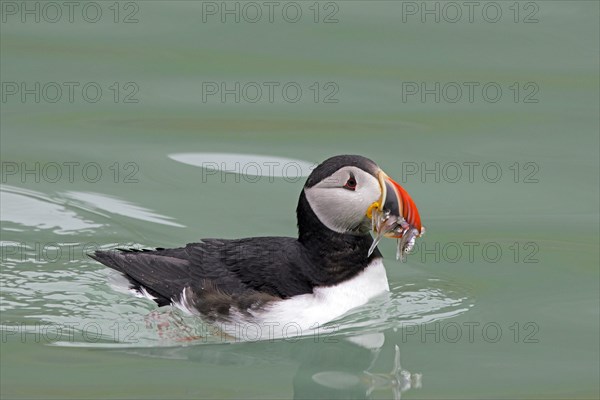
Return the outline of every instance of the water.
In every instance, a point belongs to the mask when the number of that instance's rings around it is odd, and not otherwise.
[[[220,23],[220,15],[202,17],[210,3],[143,1],[120,5],[117,24],[111,2],[98,2],[104,12],[98,23],[88,23],[76,12],[74,22],[23,22],[8,9],[0,31],[2,83],[1,148],[2,163],[1,392],[3,398],[435,398],[597,398],[599,394],[599,242],[598,2],[520,2],[516,24],[513,2],[499,2],[503,18],[492,24],[476,13],[474,22],[424,22],[408,13],[406,2],[352,2],[320,3],[318,22],[332,13],[337,23],[314,23],[313,2],[302,2],[303,17],[295,24],[276,16],[274,21]],[[412,194],[427,230],[404,263],[395,260],[395,241],[384,239],[380,245],[393,291],[327,325],[318,334],[273,341],[234,340],[195,320],[112,289],[112,272],[84,256],[91,249],[121,246],[176,246],[205,237],[231,238],[264,235],[295,235],[295,205],[309,167],[334,154],[357,153],[370,157]],[[9,95],[13,83],[40,84],[39,95]],[[233,95],[207,94],[223,81],[231,88],[240,81],[240,102]],[[440,83],[439,103],[434,95],[407,94],[425,82],[429,89]],[[278,90],[290,82],[303,91],[297,103]],[[464,82],[479,82],[471,103]],[[455,81],[462,88],[464,97],[452,103]],[[271,103],[265,82],[279,82]],[[78,82],[71,102],[64,82]],[[489,101],[497,86],[503,91],[499,101]],[[262,86],[263,97],[253,103],[256,85]],[[62,97],[53,104],[56,86],[63,87]],[[97,86],[103,92],[97,102],[90,101]],[[478,90],[491,82],[489,97]],[[538,23],[522,23],[532,12]],[[131,12],[138,23],[122,23]],[[85,97],[79,89],[91,83]],[[281,162],[272,171],[269,160]],[[40,171],[23,175],[24,168]]]

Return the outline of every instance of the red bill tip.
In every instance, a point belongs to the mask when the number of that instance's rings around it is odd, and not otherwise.
[[[392,179],[388,177],[389,181],[393,184],[398,196],[402,203],[402,211],[403,217],[411,226],[415,228],[422,234],[422,228],[420,215],[416,205],[406,190],[400,185]]]

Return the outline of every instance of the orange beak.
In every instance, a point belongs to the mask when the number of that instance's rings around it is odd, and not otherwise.
[[[413,228],[417,230],[420,236],[423,232],[420,215],[415,203],[406,190],[381,170],[378,177],[382,188],[382,197],[380,203],[384,212],[389,211],[391,215],[398,217],[401,216],[408,225],[404,228]],[[394,238],[398,238],[402,237],[402,232],[396,232],[385,236]]]
[[[425,230],[421,223],[421,219],[417,208],[413,200],[403,187],[388,176],[383,171],[379,171],[378,178],[381,188],[381,197],[368,208],[366,214],[372,221],[372,225],[375,236],[373,243],[368,253],[370,255],[374,250],[382,237],[394,238],[398,239],[397,258],[402,260],[405,254],[414,246],[415,238],[421,236]]]
[[[421,223],[421,219],[416,205],[406,190],[382,171],[379,171],[378,176],[382,194],[380,199],[372,204],[367,211],[367,216],[373,220],[375,226],[375,218],[386,220],[392,217],[390,223],[395,223],[397,229],[391,230],[392,226],[388,226],[385,230],[384,236],[394,238],[401,238],[408,229],[416,229],[417,236],[421,236],[425,230]],[[373,215],[376,210],[378,215]]]

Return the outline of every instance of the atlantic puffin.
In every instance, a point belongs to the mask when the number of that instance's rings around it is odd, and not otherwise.
[[[236,330],[246,323],[258,326],[264,337],[279,337],[290,333],[303,335],[367,302],[372,298],[390,290],[380,251],[375,247],[381,237],[399,238],[399,256],[408,250],[423,230],[417,207],[406,191],[369,159],[358,155],[340,155],[329,158],[313,169],[301,191],[297,207],[298,237],[255,237],[231,240],[210,238],[178,248],[126,249],[95,251],[90,257],[123,274],[127,279],[133,293],[153,300],[159,306],[171,305],[229,331]],[[370,235],[374,229],[376,238]]]

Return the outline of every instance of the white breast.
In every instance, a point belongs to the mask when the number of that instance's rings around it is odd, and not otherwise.
[[[377,258],[364,270],[355,277],[334,286],[314,288],[313,293],[295,296],[291,298],[269,304],[265,309],[254,313],[251,319],[236,313],[236,323],[220,326],[223,331],[242,340],[268,339],[312,334],[316,328],[342,315],[352,309],[367,303],[369,299],[382,293],[389,291],[389,287],[385,269],[381,258]]]

